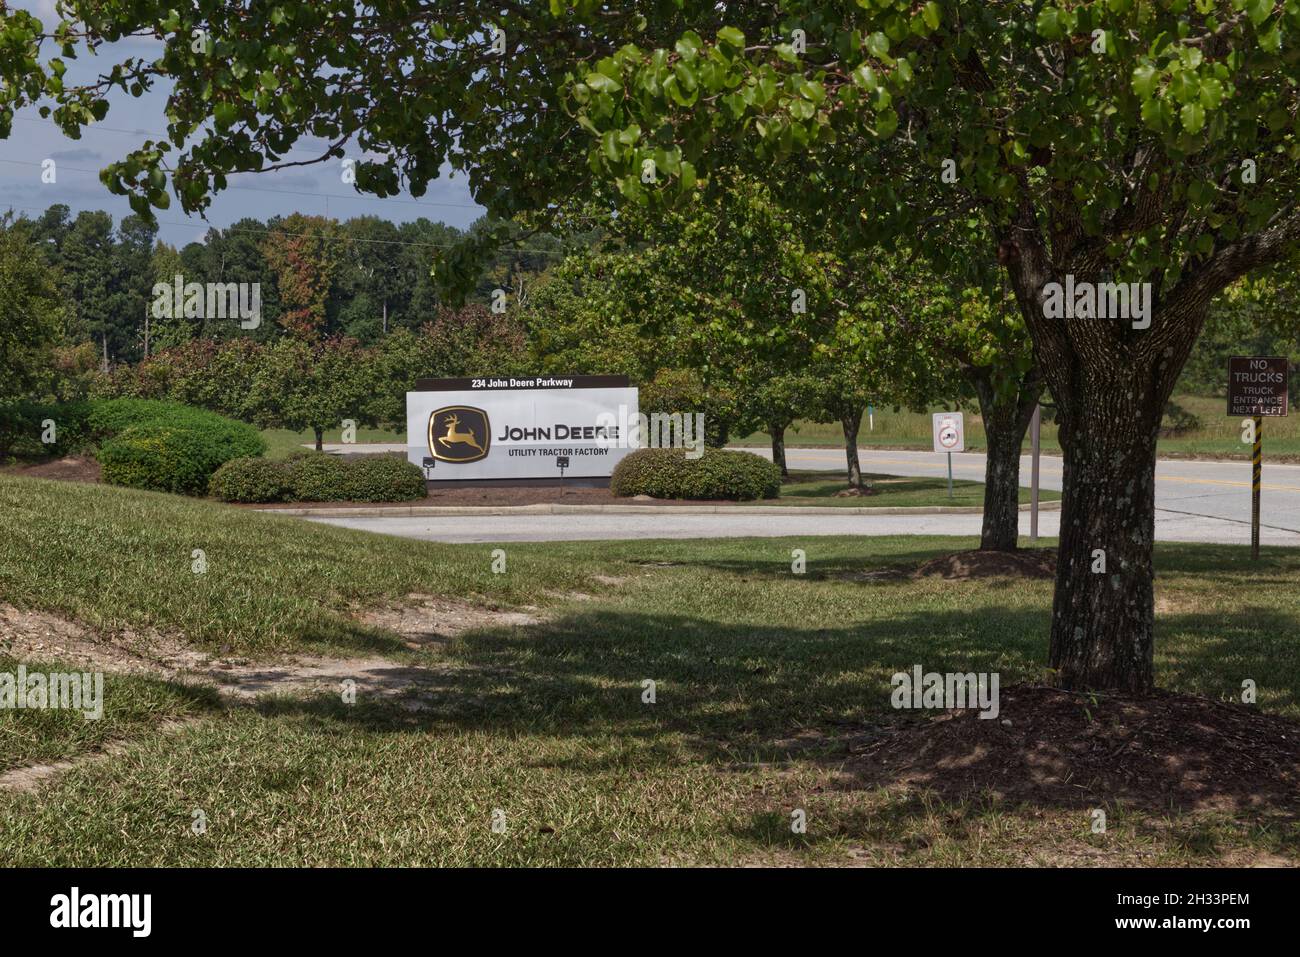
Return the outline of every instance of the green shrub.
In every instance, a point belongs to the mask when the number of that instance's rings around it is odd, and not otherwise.
[[[427,494],[426,480],[421,468],[403,458],[389,455],[377,455],[353,458],[347,461],[345,487],[347,500],[358,502],[379,502],[402,501],[425,498]]]
[[[0,406],[0,461],[15,459],[24,461],[41,460],[51,457],[59,458],[80,452],[90,446],[92,438],[88,420],[91,402],[72,402],[64,404],[20,402]],[[53,421],[55,442],[47,444],[41,440],[46,431],[45,421]]]
[[[58,404],[16,403],[0,408],[0,458],[38,460],[89,451],[135,427],[158,427],[198,434],[202,459],[214,468],[233,457],[261,455],[267,448],[259,432],[251,426],[202,410],[171,402],[131,399],[81,401]],[[41,442],[47,420],[54,421],[56,442],[49,444]]]
[[[290,499],[294,501],[316,502],[341,501],[347,498],[345,463],[341,458],[323,453],[311,452],[297,452],[285,460],[290,489]]]
[[[212,476],[209,485],[209,493],[222,501],[244,503],[266,503],[286,501],[290,497],[292,488],[286,464],[257,457],[242,457],[225,462]]]
[[[750,500],[777,497],[780,489],[780,470],[774,464],[751,453],[708,448],[700,458],[687,458],[685,449],[651,449],[639,449],[625,457],[614,469],[610,487],[615,496],[648,495],[657,498],[680,499]]]
[[[99,441],[98,457],[104,482],[132,487],[194,495],[206,494],[211,476],[222,464],[235,458],[262,455],[267,446],[255,428],[215,414],[176,403],[134,399],[114,399],[88,403],[87,428],[91,437]]]
[[[101,475],[106,483],[143,489],[193,495],[206,494],[210,476],[219,463],[212,461],[211,451],[201,434],[188,430],[155,424],[129,427],[100,446],[97,456],[102,468]]]
[[[96,440],[110,438],[133,426],[157,425],[203,434],[205,445],[221,456],[220,464],[233,458],[262,455],[267,446],[256,428],[208,411],[173,402],[139,399],[112,399],[90,402],[87,420],[91,437]]]
[[[257,458],[241,458],[227,463],[213,475],[209,490],[212,495],[226,502],[257,503],[284,501],[318,502],[337,501],[374,502],[407,501],[426,497],[427,487],[421,469],[401,458],[386,455],[345,458],[320,453],[303,451],[295,453],[280,463]]]

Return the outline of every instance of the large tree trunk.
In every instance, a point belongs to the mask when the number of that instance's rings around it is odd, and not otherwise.
[[[1151,403],[1153,370],[1141,368],[1090,369],[1080,378],[1078,391],[1060,404],[1061,442],[1064,454],[1064,491],[1049,663],[1063,687],[1147,692],[1153,688],[1153,599],[1154,481],[1157,436],[1164,399]]]
[[[319,427],[314,427],[315,443],[315,449],[318,453],[323,451],[323,429]]]
[[[849,411],[840,418],[844,437],[847,463],[847,477],[850,487],[857,488],[863,487],[858,451],[858,438],[864,407],[858,407]]]
[[[782,478],[788,477],[788,471],[785,450],[785,426],[777,425],[769,425],[772,447],[772,459],[779,467]]]
[[[1078,280],[1095,281],[1099,273],[1086,258],[1072,266],[1052,263],[1031,211],[1027,210],[1002,242],[1009,275],[1035,345],[1035,356],[1057,405],[1058,432],[1064,456],[1063,495],[1049,658],[1059,687],[1148,693],[1154,686],[1154,622],[1153,559],[1156,440],[1164,407],[1204,322],[1211,290],[1208,286],[1155,303],[1144,329],[1122,318],[1048,318],[1043,309],[1046,284],[1072,275]]]
[[[988,375],[976,376],[974,383],[979,400],[987,442],[984,505],[980,550],[1012,551],[1017,548],[1019,517],[1019,469],[1023,440],[1042,392],[1042,385],[1035,371],[1026,377],[1017,394],[1013,396],[998,395]]]

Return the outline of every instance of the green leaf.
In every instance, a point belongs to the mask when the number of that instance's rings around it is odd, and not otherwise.
[[[939,26],[941,21],[941,9],[938,3],[931,0],[931,2],[926,3],[921,12],[922,17],[927,26],[932,30],[936,30]]]
[[[601,147],[604,154],[609,161],[613,163],[618,163],[621,159],[622,155],[619,145],[617,132],[613,130],[609,130],[602,134],[601,139]]]
[[[213,110],[213,114],[215,125],[218,130],[223,130],[227,129],[235,122],[238,112],[236,106],[230,103],[222,102],[216,104]]]
[[[852,72],[851,76],[854,83],[867,89],[873,91],[879,87],[879,83],[874,70],[869,64],[864,63]]]
[[[685,60],[694,60],[703,44],[702,40],[696,32],[688,30],[678,39],[675,45],[676,52]]]
[[[694,70],[691,65],[684,61],[680,61],[674,65],[674,73],[678,81],[680,88],[687,93],[692,93],[698,88],[698,79]]]
[[[1055,7],[1049,6],[1043,8],[1039,13],[1036,23],[1036,29],[1039,34],[1049,40],[1059,40],[1065,35],[1065,25],[1061,10]]]
[[[898,127],[899,119],[898,114],[891,108],[882,111],[877,117],[876,122],[876,134],[882,139],[887,139],[891,137]]]
[[[1148,65],[1137,66],[1133,72],[1131,84],[1134,91],[1137,95],[1145,99],[1151,97],[1155,89],[1158,78],[1158,74],[1154,66]]]
[[[745,43],[745,38],[743,33],[739,28],[728,26],[718,30],[717,35],[719,42],[725,44],[738,50],[743,50]]]
[[[598,92],[613,93],[622,89],[622,85],[616,80],[603,73],[598,72],[589,74],[584,81],[589,88]]]
[[[1204,127],[1205,119],[1205,108],[1198,102],[1189,102],[1183,106],[1180,112],[1180,119],[1183,127],[1189,134],[1196,134]]]

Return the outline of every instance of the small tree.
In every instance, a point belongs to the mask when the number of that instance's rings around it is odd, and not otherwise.
[[[36,252],[26,229],[16,227],[8,217],[0,221],[0,315],[4,316],[0,324],[0,402],[23,396],[48,377],[53,349],[59,340],[59,327],[62,315],[61,298],[48,270]]]
[[[789,475],[785,443],[786,431],[799,419],[815,416],[818,408],[815,403],[818,384],[810,375],[796,373],[779,373],[758,367],[742,370],[739,378],[748,385],[743,387],[737,429],[741,434],[757,431],[765,432],[770,436],[772,461],[778,465],[784,478]]]
[[[284,338],[263,350],[249,396],[249,408],[254,421],[261,427],[276,427],[294,430],[311,429],[314,434],[316,451],[322,451],[324,430],[337,427],[347,418],[366,423],[373,422],[366,409],[371,396],[373,375],[365,353],[354,339],[333,338],[314,343]]]

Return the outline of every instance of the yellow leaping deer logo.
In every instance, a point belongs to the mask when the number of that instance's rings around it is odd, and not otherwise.
[[[456,414],[450,414],[445,422],[447,429],[446,434],[438,438],[438,442],[444,447],[448,447],[454,443],[466,443],[480,452],[486,452],[471,431],[456,431],[460,421]]]
[[[427,438],[430,453],[434,458],[451,463],[464,463],[477,461],[488,456],[491,440],[491,427],[487,414],[483,410],[469,406],[448,406],[437,409],[431,413],[428,421]]]

